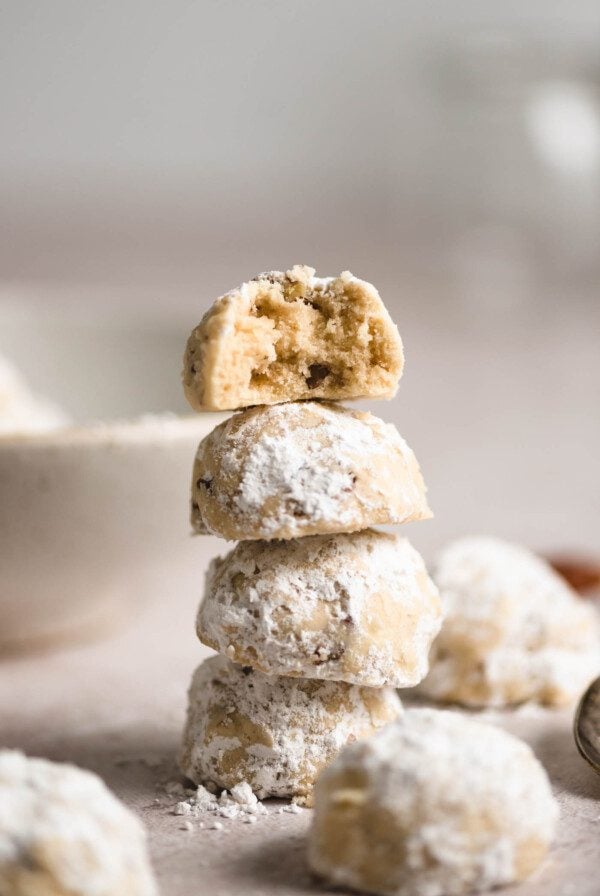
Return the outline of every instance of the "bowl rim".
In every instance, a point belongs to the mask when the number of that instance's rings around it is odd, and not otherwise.
[[[17,448],[29,450],[64,447],[68,448],[79,445],[152,444],[186,440],[193,436],[202,437],[230,415],[221,413],[181,414],[167,412],[143,414],[131,419],[102,420],[64,426],[53,429],[38,431],[18,431],[0,435],[0,452]]]

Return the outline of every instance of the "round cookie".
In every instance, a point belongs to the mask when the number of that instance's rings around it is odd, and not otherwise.
[[[148,859],[145,832],[141,823],[106,787],[96,775],[73,766],[25,756],[18,751],[2,751],[0,755],[0,893],[12,896],[111,896],[157,896],[158,892]]]
[[[440,590],[445,614],[442,630],[431,649],[429,674],[419,687],[420,692],[433,699],[473,706],[500,706],[532,699],[548,705],[562,705],[573,701],[600,670],[600,645],[598,617],[592,605],[583,601],[546,563],[524,548],[492,538],[474,537],[459,540],[449,545],[438,560],[434,578]]]
[[[415,685],[427,674],[429,648],[441,625],[441,604],[436,587],[428,577],[423,560],[406,538],[367,529],[360,533],[316,536],[288,541],[242,541],[227,556],[212,561],[207,576],[205,596],[198,613],[197,628],[199,640],[235,661],[269,674],[344,681],[371,687],[383,686],[406,687]]]
[[[202,663],[194,674],[188,696],[188,712],[180,758],[181,771],[195,783],[209,783],[228,789],[245,780],[259,797],[296,797],[310,805],[313,784],[318,773],[346,743],[368,735],[399,716],[402,706],[394,690],[363,688],[343,683],[266,676],[249,668],[236,665],[223,656],[215,656]]]
[[[392,398],[396,391],[404,363],[400,337],[374,286],[345,272],[338,277],[316,278],[314,268],[298,265],[289,271],[264,273],[218,299],[189,338],[184,359],[183,383],[187,399],[195,410],[225,410],[304,399]]]
[[[431,517],[425,495],[425,487],[415,456],[394,427],[369,414],[326,403],[303,402],[250,409],[234,416],[215,428],[200,444],[195,461],[192,486],[192,525],[196,532],[214,534],[230,540],[283,539],[335,532],[353,532],[378,524],[394,524]]]
[[[320,777],[315,788],[315,813],[309,837],[309,861],[313,870],[333,884],[385,896],[457,896],[475,890],[479,892],[526,878],[541,862],[554,835],[558,813],[546,773],[527,745],[499,729],[452,712],[429,709],[410,709],[401,719],[362,743],[349,745]]]

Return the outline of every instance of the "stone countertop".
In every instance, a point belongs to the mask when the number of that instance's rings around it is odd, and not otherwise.
[[[0,668],[0,742],[5,746],[20,748],[30,754],[70,761],[97,772],[118,795],[144,819],[149,831],[152,858],[163,896],[232,896],[243,891],[247,896],[319,893],[324,889],[309,876],[304,859],[304,834],[310,819],[310,809],[297,814],[279,813],[280,803],[268,802],[269,814],[251,826],[238,819],[222,819],[223,830],[201,829],[194,819],[192,831],[185,831],[182,818],[171,814],[178,797],[167,794],[164,784],[178,780],[175,757],[184,713],[185,694],[192,669],[207,652],[194,640],[193,621],[198,595],[192,587],[186,597],[170,595],[166,584],[164,600],[155,602],[125,628],[98,642],[64,647],[56,652],[3,659]],[[483,717],[527,739],[548,771],[562,810],[557,842],[542,869],[527,883],[507,891],[526,896],[597,896],[598,837],[600,832],[600,780],[578,755],[571,735],[572,711],[557,712],[526,706],[511,712],[484,712]],[[204,539],[200,547],[207,557],[214,552]]]

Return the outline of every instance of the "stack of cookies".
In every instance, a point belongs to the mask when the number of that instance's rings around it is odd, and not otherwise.
[[[316,775],[346,743],[373,733],[403,711],[395,689],[417,685],[427,673],[429,648],[441,625],[440,599],[420,556],[405,539],[369,528],[378,524],[396,524],[431,517],[416,457],[394,427],[368,414],[331,403],[340,399],[393,397],[403,370],[402,340],[374,287],[346,272],[336,278],[316,278],[312,268],[297,266],[290,271],[263,274],[217,300],[190,337],[185,355],[184,388],[195,410],[241,410],[210,433],[199,446],[193,473],[192,520],[194,531],[240,542],[230,553],[211,562],[197,624],[199,639],[220,653],[202,663],[193,676],[180,762],[185,775],[196,782],[228,789],[245,780],[259,797],[292,797],[309,805]]]

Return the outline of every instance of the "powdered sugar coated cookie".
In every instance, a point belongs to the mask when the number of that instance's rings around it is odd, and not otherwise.
[[[319,536],[276,542],[242,541],[227,555],[210,563],[205,592],[196,623],[200,640],[234,660],[269,674],[337,680],[374,687],[384,686],[405,687],[417,684],[427,672],[429,648],[441,625],[441,605],[437,590],[427,574],[423,560],[405,538],[368,529],[360,533]]]
[[[384,423],[375,416],[326,403],[305,402],[254,408],[236,415],[217,427],[200,444],[195,461],[192,489],[192,524],[196,532],[214,534],[229,539],[285,539],[315,534],[357,531],[376,524],[399,523],[431,517],[425,495],[425,486],[414,454],[392,425]]]
[[[116,799],[96,775],[73,766],[25,756],[18,751],[0,752],[0,893],[12,896],[121,896],[157,896],[157,890],[147,856],[145,830],[136,817]]]
[[[346,743],[368,735],[399,716],[401,709],[400,701],[392,689],[362,688],[340,682],[308,680],[270,676],[232,663],[224,656],[215,656],[202,663],[194,674],[188,696],[188,713],[180,758],[180,766],[184,774],[196,783],[211,783],[228,790],[245,780],[259,797],[297,797],[309,804],[314,781],[318,773]]]
[[[386,896],[455,896],[475,890],[480,891],[526,878],[542,861],[555,832],[558,810],[545,772],[527,745],[496,727],[477,722],[459,714],[429,709],[410,709],[399,720],[364,742],[347,747],[320,777],[315,790],[315,815],[309,839],[309,860],[313,869],[333,884]]]
[[[498,706],[532,699],[548,705],[566,704],[575,699],[600,669],[600,643],[598,617],[592,605],[581,599],[549,565],[526,549],[494,538],[473,537],[461,539],[449,545],[440,555],[434,574],[444,604],[445,620],[430,657],[431,672],[420,686],[421,692],[435,699],[477,706]]]

